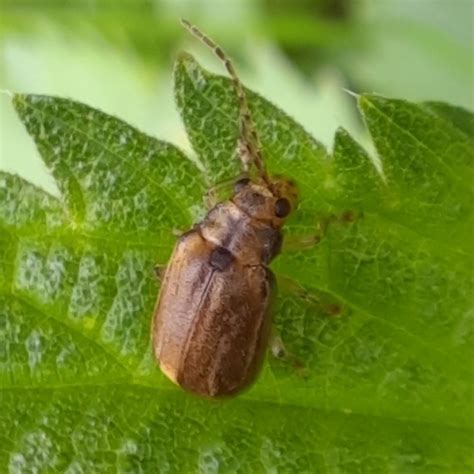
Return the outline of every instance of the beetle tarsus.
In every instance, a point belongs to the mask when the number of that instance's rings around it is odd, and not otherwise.
[[[166,266],[161,264],[156,264],[153,270],[155,278],[157,279],[157,281],[161,282],[163,278],[165,269],[166,269]]]
[[[276,359],[283,362],[288,362],[298,375],[304,378],[307,378],[309,374],[307,367],[301,362],[301,360],[292,353],[288,351],[283,342],[280,336],[273,336],[270,344],[271,352],[272,356]]]

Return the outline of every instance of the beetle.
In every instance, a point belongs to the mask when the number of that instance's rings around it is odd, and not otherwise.
[[[163,276],[153,320],[153,347],[155,356],[163,373],[172,381],[188,391],[207,397],[215,398],[232,396],[246,388],[256,379],[263,362],[269,340],[272,320],[271,308],[276,289],[275,278],[268,266],[281,249],[283,238],[281,229],[286,219],[297,205],[297,191],[294,182],[280,177],[270,178],[265,168],[260,142],[253,123],[244,88],[235,71],[233,64],[218,45],[186,20],[181,20],[184,26],[213,50],[223,63],[232,80],[238,98],[240,111],[240,134],[238,150],[246,174],[235,182],[233,195],[229,200],[216,204],[201,221],[178,239]],[[254,171],[253,176],[249,171],[251,166]]]

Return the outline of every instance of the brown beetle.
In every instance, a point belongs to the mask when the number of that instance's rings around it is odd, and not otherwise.
[[[245,170],[255,165],[256,175],[253,179],[246,177],[235,182],[233,198],[214,206],[203,220],[179,238],[165,272],[154,316],[153,347],[161,369],[172,381],[189,391],[209,397],[230,396],[249,386],[255,379],[263,362],[269,339],[271,323],[270,305],[275,289],[274,277],[267,265],[279,253],[282,242],[281,228],[286,218],[296,206],[297,194],[293,182],[281,178],[271,179],[267,174],[262,157],[260,144],[253,124],[244,89],[230,61],[216,44],[184,19],[183,24],[213,50],[223,62],[234,83],[240,106],[240,130],[239,151]]]

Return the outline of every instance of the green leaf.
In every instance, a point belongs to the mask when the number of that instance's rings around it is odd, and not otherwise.
[[[275,324],[298,365],[270,358],[253,389],[226,403],[200,400],[177,389],[160,374],[152,358],[149,331],[158,286],[153,277],[153,264],[167,262],[176,232],[186,230],[205,213],[202,197],[208,186],[239,174],[239,163],[235,156],[238,110],[229,80],[206,73],[190,56],[182,56],[175,69],[176,99],[197,157],[195,163],[171,145],[146,136],[117,119],[72,101],[42,96],[16,95],[13,104],[62,191],[58,200],[16,176],[0,173],[0,471],[21,472],[466,472],[474,469],[472,398],[473,363],[472,296],[472,137],[466,124],[473,115],[445,104],[416,104],[369,95],[359,97],[359,106],[384,169],[379,173],[366,152],[343,130],[338,131],[331,154],[291,119],[260,96],[250,92],[250,102],[260,132],[269,171],[294,177],[301,190],[301,205],[288,224],[288,241],[317,233],[323,221],[329,224],[319,244],[302,250],[287,249],[272,266],[281,284]]]

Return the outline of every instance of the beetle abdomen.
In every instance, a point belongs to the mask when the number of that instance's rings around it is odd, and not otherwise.
[[[268,312],[272,288],[271,272],[263,266],[249,267],[241,267],[238,262],[234,262],[225,271],[213,271],[209,288],[199,312],[196,316],[196,324],[186,347],[178,377],[179,384],[195,392],[212,396],[230,395],[241,390],[253,382],[259,371],[266,351],[272,315]]]
[[[164,373],[183,388],[202,395],[214,397],[230,395],[241,390],[253,382],[262,364],[269,335],[271,320],[269,309],[273,287],[273,276],[270,270],[262,265],[244,265],[225,248],[214,245],[203,238],[199,231],[191,231],[183,236],[178,242],[165,275],[155,317],[154,340],[155,354]]]

